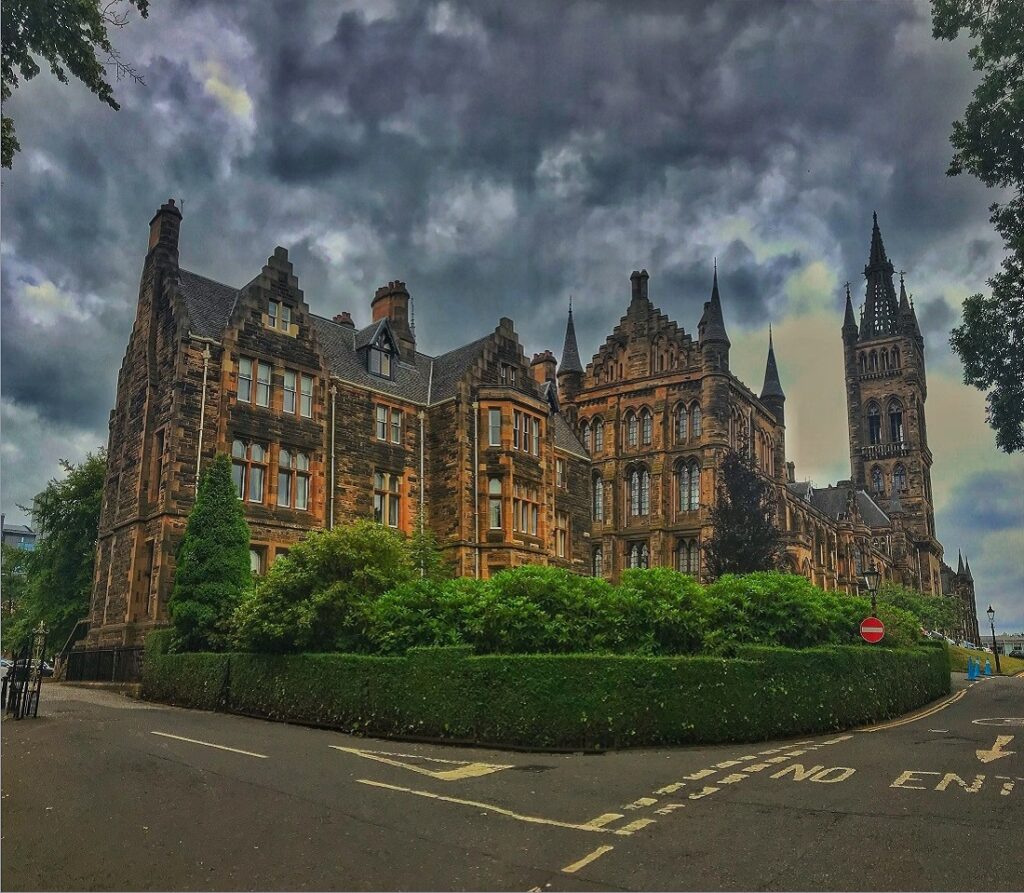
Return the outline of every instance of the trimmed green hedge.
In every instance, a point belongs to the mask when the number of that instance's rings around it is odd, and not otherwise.
[[[711,743],[754,740],[835,730],[891,717],[926,704],[950,691],[949,658],[946,649],[918,648],[901,650],[854,647],[795,649],[740,647],[736,658],[609,655],[472,655],[468,648],[412,649],[405,658],[333,654],[286,655],[232,654],[147,655],[142,694],[149,699],[332,727],[346,731],[552,748]]]

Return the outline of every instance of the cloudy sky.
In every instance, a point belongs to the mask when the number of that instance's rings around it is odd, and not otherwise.
[[[849,475],[839,331],[844,281],[862,298],[872,211],[877,209],[889,257],[906,275],[927,338],[930,427],[938,533],[953,564],[959,547],[969,555],[982,611],[992,601],[1001,627],[1024,630],[1024,459],[1000,454],[984,421],[984,395],[962,385],[960,364],[946,343],[965,296],[982,289],[1002,256],[986,217],[993,195],[970,177],[946,178],[950,123],[961,115],[975,82],[964,42],[938,44],[931,38],[928,3],[680,3],[434,2],[212,3],[153,0],[152,14],[114,35],[117,47],[144,74],[146,85],[117,84],[120,113],[107,109],[79,85],[60,86],[46,73],[18,90],[8,107],[23,147],[2,191],[2,502],[11,519],[57,469],[57,461],[104,445],[117,372],[132,324],[149,218],[172,195],[184,204],[181,265],[236,286],[250,280],[278,244],[288,247],[309,303],[325,316],[347,309],[365,323],[374,288],[392,278],[406,279],[415,300],[418,338],[424,351],[440,352],[493,329],[501,315],[511,315],[527,350],[560,349],[568,296],[573,295],[582,354],[592,354],[626,309],[631,269],[648,268],[652,301],[693,333],[717,255],[735,370],[751,386],[760,387],[769,322],[773,323],[787,406],[789,452],[801,477],[823,484]]]

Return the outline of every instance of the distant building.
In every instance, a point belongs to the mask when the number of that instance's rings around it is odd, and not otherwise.
[[[2,541],[3,545],[10,546],[31,551],[34,549],[37,537],[37,533],[27,526],[21,525],[12,525],[4,522],[2,526]]]

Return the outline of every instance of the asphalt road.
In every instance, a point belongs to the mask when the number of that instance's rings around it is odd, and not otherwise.
[[[382,741],[231,716],[150,705],[103,691],[46,685],[38,720],[2,721],[2,889],[32,889],[613,890],[699,889],[1024,890],[1024,678],[991,678],[968,687],[960,676],[955,695],[919,714],[878,728],[751,745],[622,751],[598,755],[543,755]]]

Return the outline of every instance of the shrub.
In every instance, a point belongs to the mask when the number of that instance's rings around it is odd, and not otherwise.
[[[622,626],[629,630],[628,640],[615,643],[620,646],[612,650],[662,654],[684,654],[701,651],[708,624],[708,601],[703,588],[693,577],[667,568],[628,569],[623,573],[621,583],[615,592],[615,597],[623,617]]]
[[[885,583],[880,587],[877,597],[878,604],[884,604],[907,611],[914,616],[922,627],[929,630],[952,630],[957,624],[957,612],[953,598],[946,596],[929,596],[918,591],[891,583]]]
[[[253,586],[249,555],[250,533],[232,482],[230,458],[219,454],[203,474],[195,503],[189,516],[185,533],[178,555],[173,588],[169,603],[169,612],[176,634],[175,647],[181,650],[218,650],[229,641],[231,619],[237,605]]]
[[[469,578],[454,580],[436,581],[428,579],[418,579],[401,584],[368,604],[365,611],[366,633],[372,651],[383,654],[402,654],[414,647],[465,644],[464,632],[467,628],[476,603],[481,599],[481,590],[487,587],[485,582]]]
[[[374,522],[362,521],[311,534],[291,548],[287,556],[277,559],[264,579],[239,606],[235,614],[236,640],[243,649],[270,652],[318,651],[366,651],[370,645],[365,631],[367,604],[414,576],[407,542],[400,534]]]

